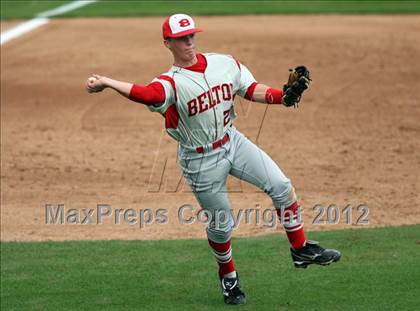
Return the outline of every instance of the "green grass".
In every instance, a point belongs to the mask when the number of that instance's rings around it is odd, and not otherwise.
[[[205,240],[182,240],[178,241],[107,241],[27,243],[1,242],[1,310],[7,310],[162,310],[219,310],[224,308],[216,274],[216,265]],[[419,293],[420,285],[420,225],[386,228],[349,230],[310,233],[311,238],[321,240],[323,245],[339,248],[343,254],[342,261],[328,267],[312,266],[307,269],[296,269],[292,265],[287,242],[284,236],[233,239],[234,254],[243,287],[248,297],[248,303],[242,310],[417,310],[420,303]]]
[[[14,19],[26,19],[31,18],[40,13],[57,7],[70,2],[69,0],[41,1],[28,1],[12,0],[14,1],[6,0],[7,1],[1,0],[1,20]]]
[[[306,14],[329,13],[354,14],[377,14],[400,13],[420,13],[420,1],[368,1],[364,0],[354,1],[238,1],[143,1],[117,1],[103,0],[98,2],[68,13],[63,16],[70,17],[117,16],[123,17],[128,16],[159,16],[182,12],[193,15],[228,15],[251,14]],[[1,19],[29,18],[43,11],[60,5],[64,1],[27,1],[16,0],[12,1],[1,1]]]

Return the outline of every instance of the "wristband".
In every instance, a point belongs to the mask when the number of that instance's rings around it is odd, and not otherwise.
[[[279,89],[269,88],[268,88],[265,95],[265,103],[270,104],[281,104],[283,95],[283,91]]]

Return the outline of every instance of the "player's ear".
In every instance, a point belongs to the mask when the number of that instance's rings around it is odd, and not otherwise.
[[[165,38],[163,42],[165,46],[169,49],[171,48],[171,42],[170,38]]]

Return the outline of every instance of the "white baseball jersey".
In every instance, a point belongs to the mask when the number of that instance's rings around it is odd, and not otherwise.
[[[197,72],[176,66],[172,66],[169,71],[153,80],[161,83],[165,91],[165,102],[159,105],[148,105],[147,107],[152,111],[161,113],[165,118],[165,124],[168,134],[185,146],[196,147],[206,145],[222,138],[228,128],[236,117],[234,109],[234,99],[237,94],[244,98],[249,86],[256,81],[251,73],[246,67],[235,60],[232,56],[207,52],[204,56],[207,62],[207,66],[204,73]]]

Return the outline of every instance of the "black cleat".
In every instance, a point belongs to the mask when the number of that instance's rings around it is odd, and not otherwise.
[[[307,266],[311,264],[326,265],[339,261],[341,254],[339,251],[332,249],[325,249],[320,246],[318,242],[307,240],[305,246],[297,250],[291,248],[291,253],[292,257],[295,267],[300,268],[307,268]]]
[[[238,276],[234,278],[222,278],[221,281],[221,285],[224,298],[224,302],[227,304],[234,305],[242,305],[246,303],[246,298],[244,292],[241,290]]]

